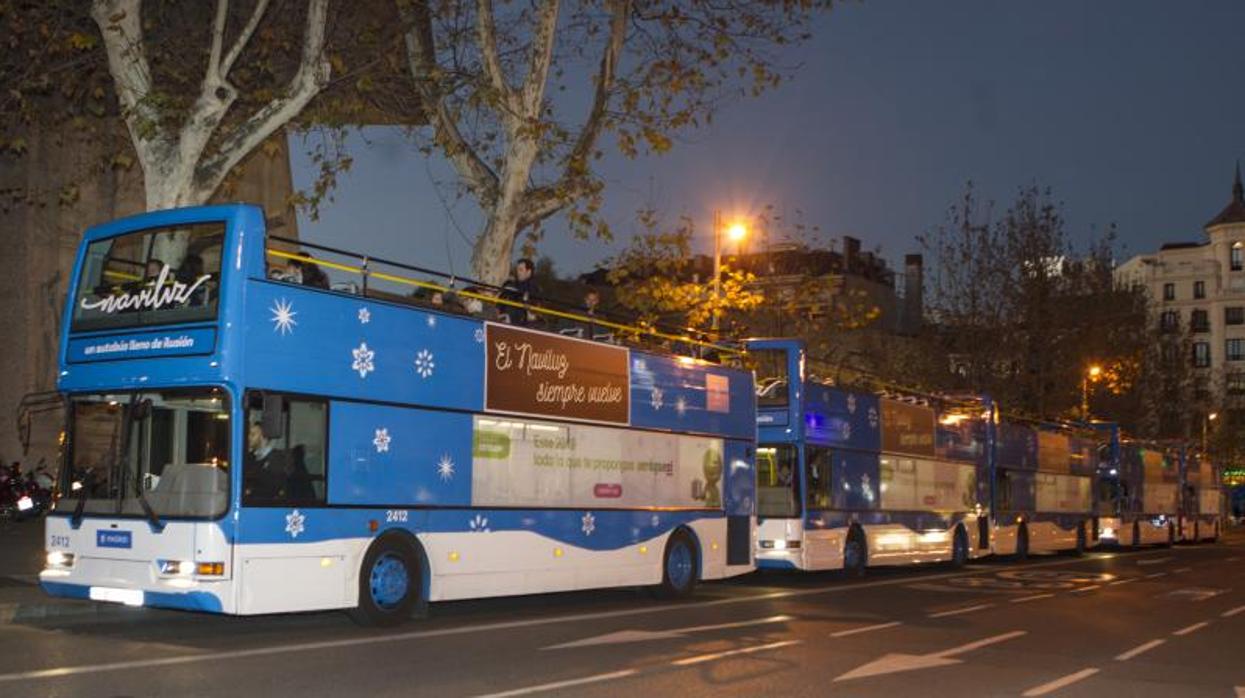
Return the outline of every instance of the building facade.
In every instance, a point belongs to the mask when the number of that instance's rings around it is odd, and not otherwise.
[[[1197,382],[1216,398],[1245,401],[1245,193],[1238,164],[1230,203],[1204,227],[1204,240],[1164,244],[1156,253],[1135,256],[1119,266],[1115,272],[1116,283],[1146,288],[1162,331],[1187,333],[1190,345],[1188,359],[1195,370]]]

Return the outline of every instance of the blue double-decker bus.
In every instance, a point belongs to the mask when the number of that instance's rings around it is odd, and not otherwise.
[[[1096,543],[1094,488],[1098,462],[1097,456],[1099,431],[1073,424],[1032,422],[1003,416],[998,419],[991,446],[995,453],[992,459],[991,511],[994,523],[991,534],[993,552],[1022,558],[1033,552],[1083,551]]]
[[[988,399],[942,399],[857,392],[839,388],[811,373],[802,341],[768,338],[748,341],[749,355],[758,368],[758,424],[757,474],[758,534],[757,565],[764,568],[812,570],[844,569],[858,574],[868,566],[951,560],[957,564],[990,553],[988,522],[990,449],[993,408]]]
[[[87,231],[75,266],[60,349],[59,386],[69,407],[61,500],[47,520],[47,564],[40,583],[52,595],[234,614],[349,609],[361,622],[397,623],[429,601],[650,584],[673,596],[689,593],[697,581],[741,574],[753,569],[755,406],[752,373],[703,360],[624,347],[622,325],[528,306],[482,287],[466,290],[420,269],[363,257],[266,237],[263,213],[253,206],[231,205],[164,211],[118,220]],[[616,329],[599,342],[530,327],[547,315],[560,321],[587,320]],[[514,325],[483,317],[486,303],[509,304]],[[459,312],[447,312],[449,290],[463,302]]]
[[[1219,475],[1210,456],[1186,444],[1181,452],[1181,483],[1179,509],[1177,524],[1177,539],[1187,542],[1217,541],[1220,531],[1220,517],[1222,496]]]
[[[1123,435],[1118,426],[1110,423],[1096,425],[1107,437],[1098,471],[1098,492],[1097,503],[1100,539],[1104,543],[1132,546],[1151,544],[1171,544],[1177,540],[1177,522],[1180,510],[1181,450],[1179,444],[1167,444],[1133,439]]]

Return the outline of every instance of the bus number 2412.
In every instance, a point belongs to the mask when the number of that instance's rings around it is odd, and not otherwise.
[[[408,521],[408,512],[404,510],[386,510],[386,522],[392,523],[397,522],[403,523]]]

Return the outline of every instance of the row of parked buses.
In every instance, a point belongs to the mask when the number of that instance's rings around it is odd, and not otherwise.
[[[431,601],[647,584],[670,596],[686,595],[699,582],[771,567],[862,570],[867,566],[1082,548],[1110,538],[1128,544],[1214,537],[1218,532],[1216,481],[1212,469],[1189,452],[1128,442],[1112,429],[1009,422],[987,398],[918,398],[845,391],[807,375],[804,350],[796,340],[747,342],[743,359],[717,363],[625,346],[618,337],[647,337],[697,348],[694,341],[544,307],[525,310],[570,325],[561,333],[495,323],[412,301],[412,291],[446,292],[455,282],[427,270],[320,247],[269,237],[258,208],[232,205],[163,211],[115,221],[87,231],[75,265],[58,360],[68,419],[60,501],[47,520],[47,561],[40,583],[51,595],[234,614],[347,609],[362,623],[396,624]],[[314,264],[351,283],[301,285],[289,267]],[[515,305],[486,292],[462,291],[463,299]]]

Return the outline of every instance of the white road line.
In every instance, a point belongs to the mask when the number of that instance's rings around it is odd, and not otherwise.
[[[1192,570],[1192,568],[1190,567],[1183,567],[1172,570],[1173,573],[1179,573],[1188,572]]]
[[[940,618],[968,613],[993,607],[994,604],[980,604],[941,612],[928,614],[927,618]]]
[[[948,658],[987,646],[1022,636],[1027,634],[1028,631],[1018,630],[1005,633],[969,643],[928,655],[932,657]]]
[[[1209,621],[1202,621],[1173,632],[1173,635],[1178,636],[1183,636],[1191,633],[1206,627],[1209,625]]]
[[[774,616],[744,621],[726,623],[711,625],[696,626],[684,628],[674,629],[669,632],[677,633],[686,633],[738,628],[765,624],[785,622],[794,620],[794,616],[784,615],[776,615]]]
[[[1100,588],[1100,585],[1091,585],[1087,586],[1081,587],[1072,590],[1072,593],[1082,593],[1092,591]]]
[[[1055,680],[1030,689],[1022,694],[1026,698],[1045,695],[1090,677],[1101,671],[1097,668],[1087,668],[1076,672],[1072,673]]]
[[[687,666],[716,660],[732,656],[748,654],[799,644],[801,640],[788,640],[763,645],[747,647],[714,653],[695,656],[673,661],[670,665],[677,666]]]
[[[1118,661],[1126,661],[1155,648],[1160,646],[1167,641],[1163,639],[1155,639],[1140,645],[1116,656],[1115,659]]]
[[[1234,562],[1240,560],[1240,557],[1235,556],[1233,557],[1226,558],[1227,563],[1228,562]]]
[[[902,623],[898,621],[892,621],[883,623],[855,628],[831,633],[830,637],[839,638],[872,631],[885,629],[901,625]]]
[[[504,698],[542,692],[624,678],[634,675],[639,672],[634,669],[620,671],[590,676],[581,678],[543,684],[494,693],[482,694],[475,698]]]
[[[1169,573],[1166,572],[1159,572],[1146,575],[1145,576],[1146,579],[1153,579],[1165,576]]]
[[[276,655],[308,651],[317,651],[435,637],[462,635],[603,619],[627,617],[782,599],[847,592],[863,589],[880,588],[953,578],[983,576],[979,573],[948,572],[914,577],[901,577],[854,584],[835,584],[814,589],[786,590],[693,603],[655,605],[655,606],[487,623],[338,640],[272,646],[223,652],[204,653],[91,665],[66,666],[0,674],[0,683],[61,677],[114,671]],[[1106,559],[1107,555],[1096,555],[1090,558],[1066,559],[1035,563],[1025,563],[992,568],[995,573],[1004,571],[1076,565]]]
[[[1167,557],[1151,558],[1146,558],[1137,560],[1136,565],[1148,565],[1159,564],[1174,559],[1168,555]]]
[[[1052,598],[1056,595],[1052,593],[1043,593],[1019,598],[1011,599],[1009,603],[1024,603],[1040,599],[1048,598]]]
[[[1245,612],[1245,606],[1239,606],[1221,613],[1221,617],[1226,618],[1234,616],[1243,612]]]
[[[1111,586],[1116,586],[1131,583],[1138,581],[1138,578],[1133,577],[1131,578],[1125,578],[1112,581],[1107,584]]]

